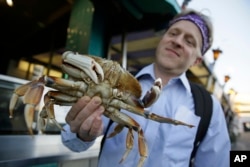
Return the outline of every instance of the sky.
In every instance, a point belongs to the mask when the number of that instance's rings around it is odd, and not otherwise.
[[[206,14],[210,17],[214,26],[214,42],[210,50],[206,53],[204,58],[209,62],[213,63],[213,54],[212,49],[220,48],[222,51],[222,53],[216,62],[214,67],[214,71],[215,75],[219,81],[223,86],[224,82],[224,76],[228,74],[231,78],[225,86],[225,92],[232,88],[237,92],[237,96],[235,100],[238,100],[250,104],[250,17],[250,0],[192,0],[188,3],[187,8],[191,8],[196,10],[201,11]],[[176,0],[181,5],[183,2],[183,0]]]

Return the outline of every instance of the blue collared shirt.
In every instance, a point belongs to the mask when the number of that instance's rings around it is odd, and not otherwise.
[[[194,112],[194,102],[188,80],[185,73],[178,77],[171,79],[163,88],[160,97],[153,105],[145,109],[162,116],[178,120],[195,126],[193,129],[185,126],[160,123],[150,120],[144,118],[127,111],[122,110],[121,112],[123,112],[130,116],[138,122],[143,130],[147,145],[148,145],[148,156],[143,167],[188,167],[191,153],[193,148],[193,143],[195,138],[200,117],[196,116]],[[195,165],[197,167],[229,167],[229,154],[231,146],[223,110],[218,100],[212,95],[213,103],[213,112],[208,131],[196,154]],[[120,164],[119,163],[126,149],[126,141],[127,129],[125,128],[121,133],[111,138],[106,139],[99,162],[98,167],[108,167],[112,166],[121,167],[132,167],[137,166],[140,156],[138,150],[138,137],[137,133],[134,133],[134,145],[126,160]],[[66,132],[62,132],[62,140],[65,146],[74,151],[83,151],[89,148],[94,142],[83,142],[77,138],[75,134],[70,132],[68,125],[65,126]],[[153,64],[151,64],[140,71],[136,76],[140,82],[143,91],[142,96],[150,89],[155,79]],[[109,134],[117,124],[113,123],[109,129]],[[103,117],[105,124],[110,120],[105,117]]]

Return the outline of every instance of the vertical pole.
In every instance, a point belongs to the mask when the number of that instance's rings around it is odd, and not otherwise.
[[[127,45],[126,36],[126,32],[123,32],[122,35],[122,67],[125,69],[127,69]]]
[[[75,0],[72,10],[71,15],[70,21],[68,29],[67,36],[66,49],[77,52],[83,54],[88,54],[106,58],[107,54],[107,50],[109,39],[109,34],[106,30],[106,17],[104,8],[94,6],[91,1],[87,0]]]
[[[69,25],[67,32],[67,34],[66,49],[69,50],[74,51],[83,54],[88,54],[89,43],[91,34],[92,24],[92,19],[94,11],[94,8],[91,2],[87,0],[75,0],[74,3],[71,13],[71,15]]]

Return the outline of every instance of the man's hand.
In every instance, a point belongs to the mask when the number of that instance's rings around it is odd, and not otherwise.
[[[101,98],[96,96],[91,99],[90,97],[86,96],[84,96],[75,103],[71,108],[66,117],[66,121],[69,125],[72,132],[77,134],[80,139],[84,141],[91,141],[102,134],[103,130],[103,123],[101,117],[105,109],[101,104],[102,104]]]

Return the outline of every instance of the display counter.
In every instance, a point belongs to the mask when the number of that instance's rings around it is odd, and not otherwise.
[[[36,135],[32,137],[28,135],[8,135],[0,137],[0,166],[9,167],[20,167],[35,166],[41,164],[50,164],[54,163],[56,164],[68,161],[83,159],[97,158],[99,153],[100,143],[102,137],[98,138],[93,146],[86,151],[80,153],[72,152],[62,144],[61,140],[60,135]]]

